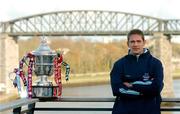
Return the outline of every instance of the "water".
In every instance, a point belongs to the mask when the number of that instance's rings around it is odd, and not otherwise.
[[[85,86],[81,87],[65,88],[63,91],[63,96],[66,97],[77,97],[81,98],[88,97],[102,98],[113,97],[112,94],[110,85],[100,85],[96,86]],[[69,102],[61,103],[57,103],[55,104],[51,103],[45,104],[41,102],[37,104],[37,108],[39,106],[44,107],[44,106],[67,107],[103,107],[103,108],[107,107],[112,107],[113,105],[113,103],[106,102],[100,103],[95,102],[83,103],[78,102],[68,103]],[[87,112],[83,111],[79,112],[73,111],[62,111],[58,114],[111,114],[111,112],[104,111],[98,112],[90,111],[92,112]],[[49,114],[49,112],[45,112],[41,111],[34,114]],[[51,114],[57,114],[59,113],[57,112],[51,112]]]
[[[174,79],[174,87],[175,93],[175,97],[180,98],[180,79],[176,79],[175,81]]]
[[[61,96],[68,97],[88,97],[102,98],[113,97],[110,85],[98,85],[96,86],[85,86],[81,87],[65,88],[63,90],[63,95]],[[71,103],[65,102],[41,102],[36,104],[36,107],[101,107],[105,108],[106,107],[108,108],[113,106],[113,103],[109,102],[105,103],[105,102],[100,103],[92,102],[87,103],[83,102],[84,103],[76,102]],[[97,112],[91,111],[87,112],[81,111],[82,112],[74,111],[60,111],[62,112],[54,111],[41,111],[33,113],[36,114],[111,114],[111,112],[109,111],[101,111]],[[180,79],[176,80],[174,80],[174,83],[175,97],[180,97]],[[5,112],[1,114],[11,114],[10,111]],[[172,114],[177,114],[180,112],[175,112]]]

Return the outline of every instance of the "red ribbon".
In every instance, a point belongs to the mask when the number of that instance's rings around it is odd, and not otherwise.
[[[57,55],[54,59],[53,64],[54,62],[54,79],[56,83],[58,86],[58,91],[55,87],[54,90],[53,96],[61,96],[62,92],[62,88],[61,77],[61,66],[63,59],[62,55],[58,56]]]
[[[16,76],[20,76],[23,82],[24,86],[27,86],[27,82],[24,74],[23,67],[24,59],[23,61],[24,57],[19,63],[19,69],[17,68],[14,69],[14,73],[16,73]]]
[[[28,97],[31,98],[32,98],[32,75],[33,67],[35,59],[35,56],[33,54],[29,53],[28,52],[27,56],[29,59],[28,72]]]
[[[24,61],[22,59],[19,64],[19,74],[24,84],[24,86],[27,86],[27,82],[25,76],[23,69],[23,65]]]

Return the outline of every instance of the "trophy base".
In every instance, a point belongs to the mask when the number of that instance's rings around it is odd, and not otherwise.
[[[58,86],[32,86],[32,97],[35,98],[46,98],[53,97],[57,97],[57,95],[52,94],[55,92],[53,91],[58,91]]]

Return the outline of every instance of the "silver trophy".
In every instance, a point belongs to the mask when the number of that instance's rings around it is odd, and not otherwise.
[[[34,85],[33,83],[33,89],[32,93],[33,97],[44,97],[42,96],[48,97],[52,97],[53,95],[54,86],[53,86],[52,82],[48,80],[49,79],[47,78],[53,74],[53,60],[56,55],[56,52],[51,50],[47,43],[46,39],[44,37],[41,41],[40,46],[34,51],[31,53],[35,56],[34,71],[36,75],[39,78]]]
[[[65,62],[63,60],[62,54],[60,51],[56,52],[50,49],[45,38],[42,38],[40,45],[37,49],[27,54],[20,60],[19,64],[19,68],[15,68],[13,72],[9,74],[10,79],[13,81],[13,85],[18,88],[18,93],[21,94],[22,92],[21,84],[20,82],[20,78],[21,78],[23,82],[25,87],[27,87],[28,97],[56,97],[61,96],[62,92],[61,73],[61,65],[65,66],[66,68],[66,72],[65,74],[66,78],[66,82],[69,78],[69,75],[70,69],[69,65]],[[33,68],[35,74],[38,78],[32,86],[32,74]],[[55,75],[55,77],[54,77],[56,85],[52,85],[54,84],[52,82],[48,80],[48,77],[52,76],[53,72]],[[26,64],[28,67],[28,76],[25,76],[25,73],[23,69],[23,64]],[[14,73],[17,75],[12,79],[12,73]],[[28,61],[29,59],[29,64],[25,61]]]

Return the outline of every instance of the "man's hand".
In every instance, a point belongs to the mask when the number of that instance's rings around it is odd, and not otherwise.
[[[127,82],[122,83],[126,86],[126,87],[131,88],[133,85]]]

